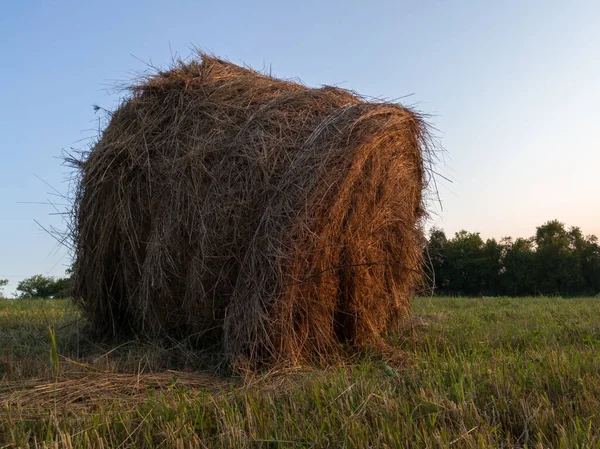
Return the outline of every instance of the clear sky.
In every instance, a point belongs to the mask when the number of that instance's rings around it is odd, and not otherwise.
[[[372,0],[215,2],[183,1],[27,1],[0,1],[0,76],[3,104],[0,119],[0,278],[10,278],[9,294],[20,278],[37,273],[62,275],[70,257],[36,224],[62,226],[52,207],[28,202],[55,202],[61,210],[63,202],[46,183],[61,193],[67,193],[69,171],[58,160],[62,149],[80,148],[97,134],[99,116],[91,108],[95,103],[109,110],[116,106],[120,96],[109,88],[145,69],[145,61],[165,67],[173,56],[189,57],[193,45],[258,69],[269,67],[275,76],[300,78],[309,85],[333,84],[375,97],[397,98],[411,95],[401,101],[432,115],[436,133],[447,152],[438,170],[454,182],[439,181],[443,212],[437,206],[432,222],[452,234],[461,228],[481,232],[483,237],[530,236],[542,222],[555,218],[600,236],[600,4],[597,0],[430,1]]]

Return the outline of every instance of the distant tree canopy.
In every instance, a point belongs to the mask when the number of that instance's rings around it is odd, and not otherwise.
[[[535,236],[528,238],[503,238],[499,242],[494,239],[483,240],[478,233],[459,231],[449,240],[441,229],[432,229],[427,245],[428,256],[427,271],[436,293],[456,295],[507,295],[511,296],[530,295],[581,295],[598,294],[600,290],[600,245],[596,236],[584,236],[578,227],[572,227],[567,230],[564,224],[556,220],[552,220],[538,227]]]
[[[37,274],[21,281],[17,286],[18,298],[22,299],[35,298],[60,298],[69,296],[70,278],[61,278],[47,277],[40,274]]]

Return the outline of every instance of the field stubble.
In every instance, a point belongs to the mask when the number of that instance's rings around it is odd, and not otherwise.
[[[416,298],[411,324],[389,340],[406,353],[405,363],[389,366],[372,353],[359,354],[343,366],[263,373],[241,379],[219,375],[209,354],[198,354],[177,343],[152,344],[138,339],[103,345],[85,340],[84,322],[68,300],[0,301],[0,447],[136,448],[252,447],[331,447],[518,448],[527,447],[600,448],[600,300],[592,298]]]

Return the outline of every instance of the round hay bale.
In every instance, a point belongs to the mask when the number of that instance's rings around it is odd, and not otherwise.
[[[73,212],[76,258],[73,294],[97,334],[115,334],[130,330],[144,335],[191,339],[200,346],[215,345],[229,361],[250,361],[252,365],[327,360],[340,352],[341,342],[359,346],[381,343],[381,334],[408,316],[411,293],[421,276],[423,198],[428,136],[422,117],[401,105],[369,101],[351,92],[328,86],[316,89],[265,75],[204,54],[201,59],[155,74],[132,86],[131,94],[113,114],[101,137],[80,163],[81,176]]]

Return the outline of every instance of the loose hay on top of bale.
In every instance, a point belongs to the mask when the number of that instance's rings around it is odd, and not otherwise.
[[[76,252],[74,294],[96,334],[113,334],[131,330],[145,335],[192,339],[198,346],[215,345],[229,362],[249,361],[253,365],[327,360],[340,352],[340,342],[358,346],[381,343],[382,334],[408,316],[411,293],[421,277],[423,194],[426,182],[428,130],[419,115],[397,104],[368,101],[348,91],[328,86],[316,89],[264,75],[203,54],[200,59],[151,76],[131,88],[131,94],[113,114],[99,140],[80,164],[81,176],[74,208],[74,240]]]

